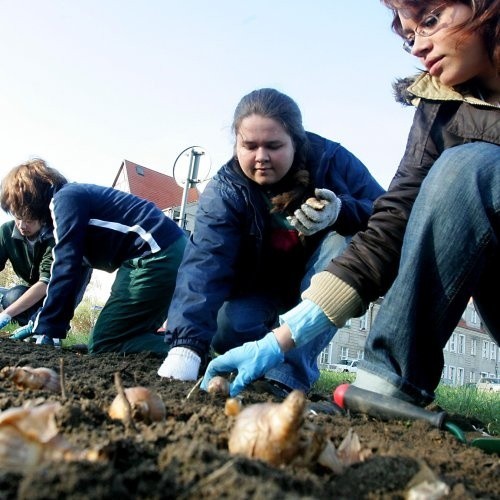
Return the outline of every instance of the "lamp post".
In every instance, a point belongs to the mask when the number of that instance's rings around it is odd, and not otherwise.
[[[203,151],[199,151],[194,148],[190,149],[190,159],[189,164],[188,175],[184,187],[178,225],[183,229],[185,229],[185,214],[189,189],[195,186],[198,181],[199,183],[198,176],[200,158],[204,153]]]

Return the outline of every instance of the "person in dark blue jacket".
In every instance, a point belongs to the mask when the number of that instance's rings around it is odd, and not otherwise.
[[[211,348],[220,354],[249,341],[260,339],[277,324],[279,314],[300,302],[300,292],[308,287],[311,276],[324,268],[331,259],[342,252],[350,236],[364,228],[372,210],[373,201],[384,192],[361,161],[339,144],[304,130],[300,109],[290,97],[274,89],[264,88],[244,96],[235,110],[233,129],[236,140],[234,157],[218,171],[201,195],[194,230],[186,248],[169,314],[166,334],[172,348],[158,372],[160,376],[194,381]],[[268,380],[282,388],[308,391],[319,376],[317,358],[336,332],[336,327],[327,329],[311,343],[285,357],[285,362],[265,375]]]
[[[180,228],[151,202],[115,189],[91,184],[68,183],[65,177],[38,158],[13,168],[2,182],[1,205],[4,210],[12,214],[50,223],[54,229],[53,265],[45,302],[34,323],[33,334],[43,335],[48,338],[65,338],[69,323],[73,316],[75,300],[79,291],[80,276],[83,262],[94,268],[110,272],[117,271],[110,295],[97,320],[90,337],[89,353],[151,351],[165,354],[169,347],[156,332],[166,318],[186,240]]]

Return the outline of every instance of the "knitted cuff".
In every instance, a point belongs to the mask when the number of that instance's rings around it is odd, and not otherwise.
[[[309,299],[320,307],[332,323],[333,323],[339,328],[345,325],[346,321],[351,318],[359,316],[364,312],[365,308],[361,299],[355,289],[328,271],[323,271],[313,276],[310,286],[302,294],[302,299]]]
[[[190,349],[182,347],[174,347],[169,352],[157,373],[160,377],[171,378],[184,381],[192,381],[197,379],[199,368],[201,363],[201,359],[195,352]]]
[[[304,345],[333,325],[318,305],[311,301],[306,299],[301,302],[291,310],[279,316],[280,324],[286,323],[290,329],[292,339],[297,347]]]

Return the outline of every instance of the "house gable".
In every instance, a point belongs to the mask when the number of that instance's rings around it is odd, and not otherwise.
[[[177,185],[173,177],[142,166],[128,160],[124,160],[113,182],[112,187],[125,191],[153,202],[162,210],[181,205],[183,192],[183,188]],[[197,202],[199,197],[197,189],[189,189],[187,203]]]

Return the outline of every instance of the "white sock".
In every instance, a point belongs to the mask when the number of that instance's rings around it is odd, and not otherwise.
[[[192,381],[197,379],[199,369],[201,362],[201,358],[195,352],[188,348],[180,347],[173,347],[170,351],[157,372],[160,377],[169,378],[185,381]]]

